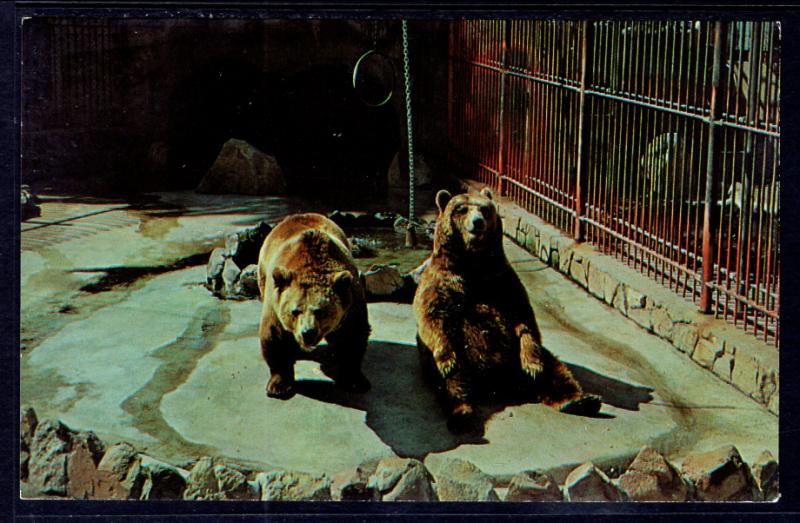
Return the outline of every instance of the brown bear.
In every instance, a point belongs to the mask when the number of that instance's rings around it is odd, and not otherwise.
[[[423,370],[434,380],[444,397],[449,416],[448,425],[453,432],[469,428],[475,421],[473,400],[480,397],[496,397],[507,392],[521,393],[526,400],[537,400],[568,413],[592,415],[599,411],[601,404],[599,397],[585,394],[567,367],[543,347],[540,332],[525,289],[505,256],[502,241],[502,223],[490,190],[484,189],[478,194],[461,194],[454,196],[443,190],[436,194],[436,204],[439,210],[430,262],[423,272],[413,302],[417,326],[417,339]]]
[[[288,216],[275,227],[265,239],[259,254],[257,280],[263,304],[259,332],[261,351],[271,373],[265,391],[269,397],[287,399],[294,394],[294,363],[302,357],[310,359],[311,352],[324,352],[324,365],[329,365],[336,384],[353,392],[365,392],[371,386],[360,370],[370,331],[363,283],[353,260],[349,241],[340,227],[322,214],[307,213]],[[327,348],[316,351],[317,345],[323,340],[327,340]]]

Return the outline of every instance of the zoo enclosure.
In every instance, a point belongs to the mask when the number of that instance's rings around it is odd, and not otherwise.
[[[477,20],[453,21],[450,26],[448,85],[448,129],[453,163],[466,175],[489,184],[546,221],[620,259],[684,297],[699,304],[701,310],[733,322],[771,344],[779,345],[780,252],[779,243],[781,29],[777,22]]]

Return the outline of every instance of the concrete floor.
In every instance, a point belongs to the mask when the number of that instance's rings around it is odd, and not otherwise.
[[[220,243],[221,234],[304,207],[301,202],[278,199],[214,197],[172,193],[145,209],[119,208],[117,203],[44,202],[41,223],[72,217],[70,226],[23,224],[21,263],[21,404],[34,406],[41,417],[56,416],[75,429],[93,430],[107,441],[127,440],[155,456],[177,463],[204,455],[218,455],[258,466],[277,466],[311,472],[334,473],[367,460],[392,455],[419,457],[435,452],[470,460],[486,472],[504,477],[525,469],[548,469],[560,480],[571,467],[587,460],[607,465],[626,462],[644,445],[652,445],[679,461],[684,454],[734,443],[748,462],[766,449],[778,456],[778,419],[661,340],[642,330],[508,241],[506,251],[528,289],[548,348],[570,365],[585,388],[604,397],[600,418],[563,415],[539,404],[485,407],[484,435],[451,436],[432,392],[425,386],[418,372],[411,305],[375,302],[369,306],[373,334],[363,367],[373,389],[361,396],[338,392],[313,361],[297,363],[297,376],[303,380],[299,395],[286,402],[264,396],[267,369],[259,353],[257,331],[260,304],[256,301],[220,301],[204,289],[205,269],[197,255]]]

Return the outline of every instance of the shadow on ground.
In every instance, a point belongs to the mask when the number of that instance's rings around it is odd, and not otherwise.
[[[371,391],[362,395],[345,392],[335,386],[332,381],[316,380],[297,380],[297,393],[319,401],[365,411],[367,426],[399,456],[423,459],[428,453],[439,453],[454,449],[464,444],[483,444],[490,443],[484,437],[485,426],[492,416],[512,405],[519,405],[519,400],[480,405],[477,410],[479,421],[475,430],[462,434],[453,434],[447,428],[445,415],[434,391],[425,381],[421,371],[415,346],[382,341],[371,341],[363,363],[363,371],[372,384]],[[576,365],[569,365],[586,391],[600,396],[604,403],[628,410],[639,410],[639,403],[652,401],[652,389],[630,384]],[[598,417],[614,418],[601,412]]]

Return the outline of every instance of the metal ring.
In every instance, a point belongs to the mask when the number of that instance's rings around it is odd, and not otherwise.
[[[379,107],[388,103],[392,98],[394,90],[394,67],[391,60],[384,54],[374,49],[370,49],[361,55],[358,59],[353,69],[352,82],[353,87],[357,93],[356,87],[359,70],[359,68],[364,60],[370,56],[375,55],[383,58],[390,66],[392,74],[392,78],[391,87],[386,97],[381,101],[377,103],[373,103],[364,99],[363,97],[359,96],[362,102],[371,107]]]

